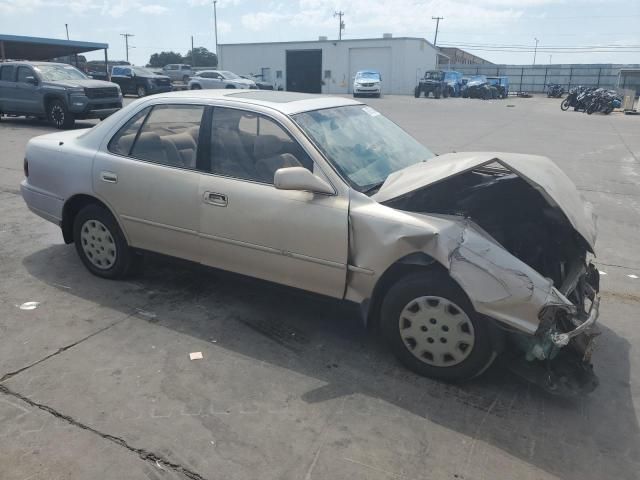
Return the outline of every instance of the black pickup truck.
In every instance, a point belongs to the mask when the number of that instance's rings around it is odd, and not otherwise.
[[[25,116],[47,119],[56,127],[60,129],[72,128],[76,119],[84,119],[95,118],[104,119],[122,107],[122,95],[119,86],[113,83],[89,78],[76,68],[67,64],[43,62],[20,62],[0,63],[0,115]]]

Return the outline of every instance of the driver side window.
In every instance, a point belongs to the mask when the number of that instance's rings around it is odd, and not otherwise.
[[[241,110],[219,107],[215,107],[212,118],[211,145],[211,173],[270,184],[273,183],[275,171],[282,167],[302,166],[313,172],[313,162],[302,148],[279,124],[265,116]]]

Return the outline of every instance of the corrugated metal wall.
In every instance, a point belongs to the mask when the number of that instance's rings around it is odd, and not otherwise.
[[[482,74],[490,76],[509,76],[510,91],[524,91],[532,93],[541,93],[545,91],[545,85],[556,83],[562,85],[567,89],[580,85],[590,87],[616,88],[618,80],[618,75],[621,68],[640,68],[640,65],[596,64],[529,65],[482,65],[452,64],[449,69],[461,72],[467,76],[477,74]],[[447,65],[441,65],[442,68],[447,69]]]

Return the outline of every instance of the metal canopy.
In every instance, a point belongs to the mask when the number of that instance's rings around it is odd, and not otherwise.
[[[49,60],[58,57],[62,57],[91,51],[108,49],[108,44],[57,39],[21,36],[9,35],[4,35],[0,34],[0,59],[4,60],[8,59],[23,60]]]

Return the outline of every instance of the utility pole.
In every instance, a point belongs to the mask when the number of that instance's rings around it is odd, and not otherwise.
[[[126,57],[126,61],[129,62],[129,51],[128,38],[131,37],[135,36],[134,34],[126,33],[122,34],[119,34],[125,38]]]
[[[194,67],[196,66],[195,62],[194,43],[193,34],[191,37],[191,61],[192,67]]]
[[[68,25],[69,24],[65,23],[66,35],[67,40],[69,40],[69,34]]]
[[[534,55],[533,60],[533,64],[534,66],[536,62],[537,48],[539,41],[538,39],[534,37],[535,42]]]
[[[217,60],[217,63],[216,68],[220,68],[220,58],[218,50],[218,38],[217,17],[217,10],[216,8],[217,0],[213,0],[214,18],[215,43],[215,52]]]
[[[432,19],[435,20],[436,20],[436,29],[434,39],[434,43],[433,41],[434,47],[437,45],[437,39],[439,27],[439,21],[444,19],[444,17],[438,17],[440,16],[434,17],[432,15]]]
[[[342,32],[345,28],[345,24],[342,19],[345,13],[342,11],[338,11],[334,13],[334,18],[337,17],[339,18],[339,40],[341,40]]]

